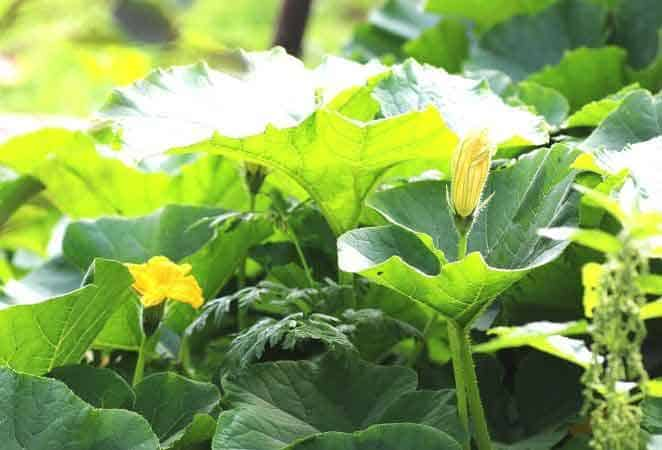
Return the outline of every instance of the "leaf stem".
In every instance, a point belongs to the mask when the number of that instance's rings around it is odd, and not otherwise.
[[[246,285],[246,275],[247,255],[244,255],[239,264],[237,276],[237,282],[238,290],[243,289]],[[244,329],[246,324],[246,314],[241,307],[237,299],[237,316],[236,316],[238,332]],[[254,212],[255,208],[257,194],[249,190],[249,212]]]
[[[288,234],[294,245],[305,272],[309,287],[313,288],[315,287],[315,283],[312,277],[312,272],[308,264],[304,253],[295,232],[293,231],[288,222],[287,226],[288,230]]]
[[[146,346],[147,338],[143,335],[141,339],[141,343],[139,349],[133,376],[132,385],[135,386],[143,380],[144,374],[145,360]]]
[[[472,354],[471,343],[468,329],[463,328],[454,322],[449,321],[449,336],[451,340],[451,346],[454,369],[456,380],[456,386],[458,390],[458,409],[460,409],[461,419],[463,413],[460,404],[460,396],[459,391],[464,389],[463,401],[468,403],[468,407],[478,450],[491,450],[491,441],[484,411],[482,403]]]

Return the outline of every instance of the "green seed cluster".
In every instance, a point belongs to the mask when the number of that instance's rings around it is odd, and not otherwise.
[[[638,312],[647,300],[637,285],[637,277],[648,273],[648,262],[625,236],[622,251],[607,257],[598,291],[599,301],[593,312],[592,343],[592,361],[583,378],[585,402],[584,409],[586,414],[589,410],[593,434],[592,447],[596,450],[639,450],[639,433],[642,414],[638,401],[641,397],[641,388],[649,378],[644,367],[640,348],[646,333],[645,325]]]

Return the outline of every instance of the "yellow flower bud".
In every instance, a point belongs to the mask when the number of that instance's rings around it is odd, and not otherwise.
[[[177,265],[164,256],[158,256],[151,258],[146,264],[125,264],[134,278],[133,288],[141,295],[141,301],[146,308],[159,305],[168,299],[189,304],[194,308],[199,308],[204,302],[202,290],[194,277],[189,274],[191,270],[190,264]]]
[[[489,141],[488,130],[484,130],[469,133],[459,144],[453,154],[452,165],[451,200],[454,211],[458,216],[465,218],[472,215],[477,207],[488,176],[492,156],[496,151],[496,146]]]

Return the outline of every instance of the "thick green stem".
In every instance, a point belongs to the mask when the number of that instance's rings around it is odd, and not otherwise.
[[[141,344],[139,349],[133,376],[132,385],[135,386],[142,381],[144,374],[145,358],[147,338],[144,335],[141,340]]]
[[[463,371],[464,362],[461,353],[461,343],[462,337],[459,336],[462,332],[458,326],[448,322],[448,334],[451,351],[452,363],[454,375],[459,416],[462,424],[467,436],[470,436],[469,419],[467,395],[467,389],[465,383],[465,377]],[[467,439],[464,446],[464,450],[470,450],[470,439]]]
[[[465,391],[465,400],[468,404],[468,407],[478,450],[491,450],[491,441],[484,411],[480,395],[479,387],[472,355],[470,337],[467,329],[464,329],[457,324],[449,321],[449,335],[451,338],[451,343],[452,355],[458,393],[458,406],[460,403],[460,396],[459,392],[461,389]]]
[[[467,233],[463,233],[465,234],[461,234],[458,243],[458,254],[457,259],[459,260],[463,259],[466,255],[467,251],[468,240],[467,237]]]

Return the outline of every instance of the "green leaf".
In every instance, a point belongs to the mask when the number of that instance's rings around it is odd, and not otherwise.
[[[514,391],[520,417],[527,435],[534,435],[565,426],[570,419],[579,415],[583,400],[581,377],[583,372],[582,368],[544,353],[531,352],[519,363],[514,382]],[[552,446],[564,437],[564,432],[556,432],[556,442],[551,442]],[[547,450],[551,447],[541,445],[539,448]],[[530,447],[521,446],[520,448],[535,448],[532,444]],[[549,389],[541,389],[541,386],[549,386]]]
[[[491,198],[479,215],[468,236],[468,257],[456,262],[459,236],[454,226],[452,213],[444,195],[449,186],[443,182],[419,182],[376,193],[368,203],[394,225],[355,230],[345,234],[338,240],[340,270],[359,273],[374,281],[430,306],[446,317],[465,325],[469,324],[489,302],[533,268],[544,265],[559,256],[566,246],[556,244],[538,235],[537,230],[551,223],[576,224],[576,197],[569,192],[576,173],[569,167],[577,154],[561,144],[549,149],[542,149],[525,155],[514,164],[490,174],[484,195]]]
[[[214,435],[216,428],[216,420],[211,416],[207,414],[195,414],[193,421],[183,432],[179,438],[171,440],[165,448],[169,450],[206,450],[210,448],[210,443]]]
[[[463,62],[469,54],[469,42],[467,24],[459,20],[451,18],[444,18],[437,25],[424,30],[419,36],[405,43],[403,48],[406,54],[414,58],[419,62],[433,65],[454,73],[461,72]]]
[[[566,360],[581,366],[587,366],[591,359],[591,353],[582,340],[566,338],[570,335],[586,334],[588,330],[588,324],[584,321],[566,323],[536,322],[517,327],[498,327],[490,330],[489,333],[498,336],[491,340],[473,347],[474,352],[481,353],[491,353],[503,349],[530,346],[538,350]]]
[[[547,123],[557,130],[567,117],[570,109],[568,102],[563,95],[553,89],[544,87],[532,82],[522,82],[517,85],[514,93],[515,97],[508,100],[512,101],[516,100],[526,105],[533,107],[536,112],[544,117]]]
[[[9,297],[9,303],[16,304],[21,303],[26,304],[31,303],[35,303],[70,292],[79,288],[83,280],[83,274],[80,270],[68,263],[61,257],[57,257],[50,260],[33,270],[26,276],[18,280],[9,280],[3,288],[4,293]]]
[[[625,53],[622,49],[614,47],[603,47],[605,48],[593,49],[581,48],[566,52],[558,65],[547,67],[529,77],[528,80],[555,89],[563,94],[568,100],[573,112],[589,102],[601,99],[608,95],[616,92],[625,85],[624,72]]]
[[[250,248],[258,244],[271,235],[273,231],[272,226],[265,216],[256,214],[241,215],[234,213],[229,213],[225,220],[218,224],[212,223],[214,234],[211,240],[196,252],[186,257],[183,261],[191,264],[193,268],[192,273],[202,288],[206,298],[215,297],[230,279],[246,256]]]
[[[662,134],[662,97],[652,95],[644,90],[636,90],[626,96],[618,108],[607,116],[584,142],[582,148],[592,150],[603,149],[608,151],[619,152],[629,145],[649,140]]]
[[[71,223],[67,228],[63,240],[63,252],[66,258],[81,269],[86,270],[95,258],[99,257],[132,263],[142,263],[154,256],[163,255],[174,261],[178,261],[194,253],[206,244],[214,234],[214,230],[209,223],[211,218],[221,214],[223,210],[212,208],[174,205],[170,205],[147,216],[132,219],[111,217],[90,221],[80,221]]]
[[[36,179],[29,176],[20,176],[14,172],[8,169],[0,167],[0,226],[2,226],[16,210],[22,206],[28,199],[42,190],[44,186]]]
[[[413,110],[419,110],[432,105],[438,108],[453,143],[471,131],[487,128],[493,141],[503,148],[543,144],[548,141],[547,127],[542,118],[533,114],[526,109],[507,106],[500,97],[491,91],[485,82],[472,80],[455,75],[450,75],[439,69],[420,65],[411,59],[402,65],[394,67],[391,74],[378,84],[373,95],[381,105],[382,113],[387,117],[397,116]],[[449,166],[453,145],[437,146],[437,159]],[[443,170],[448,173],[447,166]]]
[[[352,433],[329,432],[316,435],[300,441],[285,448],[289,450],[371,450],[375,449],[388,450],[399,450],[405,448],[412,449],[416,448],[430,450],[462,450],[461,445],[445,433],[430,427],[413,424],[390,424],[386,425],[375,425],[363,431]]]
[[[32,374],[43,374],[58,366],[77,363],[102,329],[112,314],[135,297],[129,287],[133,280],[125,267],[115,262],[97,259],[94,266],[95,282],[71,293],[36,304],[12,306],[0,312],[0,361],[17,370]]]
[[[95,409],[77,397],[60,381],[17,373],[7,368],[0,368],[0,432],[4,437],[3,448],[7,450],[51,450],[57,448],[72,450],[159,450],[158,440],[151,430],[147,421],[135,413],[122,410]]]
[[[596,127],[610,114],[619,107],[625,98],[632,92],[639,88],[637,83],[627,86],[616,93],[608,96],[602,99],[591,102],[583,106],[577,111],[569,117],[563,125],[564,128],[585,127]]]
[[[604,253],[616,253],[622,249],[622,243],[618,238],[606,232],[596,229],[585,229],[570,227],[557,227],[538,230],[540,235],[558,241],[569,241],[574,242]]]
[[[0,248],[11,250],[28,250],[38,255],[47,256],[47,251],[52,232],[62,216],[43,195],[37,195],[20,207],[0,228]]]
[[[343,319],[352,326],[350,338],[364,359],[371,361],[379,361],[384,356],[398,343],[405,339],[412,338],[424,338],[416,328],[402,321],[389,316],[377,309],[363,309],[357,310],[349,309],[343,313]]]
[[[129,87],[116,90],[102,110],[101,115],[118,123],[125,149],[133,158],[137,159],[208,140],[215,134],[236,138],[262,134],[269,127],[285,128],[296,127],[322,105],[330,104],[337,95],[349,88],[362,86],[372,77],[386,71],[380,64],[363,65],[339,58],[329,57],[315,70],[306,69],[300,60],[288,55],[281,47],[263,52],[240,52],[238,70],[217,71],[209,69],[204,63],[154,71],[143,80]],[[351,99],[335,107],[345,107],[355,99]],[[367,101],[366,108],[371,109],[372,103]],[[367,100],[359,97],[359,102]]]
[[[322,432],[335,431],[347,433],[365,429],[375,424],[409,422],[417,422],[437,428],[448,433],[463,442],[464,436],[456,411],[453,392],[439,393],[435,402],[424,400],[425,396],[433,398],[429,393],[419,395],[416,390],[417,382],[415,371],[402,367],[372,365],[357,359],[337,359],[328,354],[319,362],[300,361],[257,364],[226,377],[222,383],[226,398],[233,408],[221,413],[212,448],[216,450],[279,450],[298,440]]]
[[[372,11],[367,19],[369,23],[378,27],[383,30],[407,40],[414,39],[420,35],[422,31],[433,26],[439,22],[438,16],[424,12],[413,2],[406,0],[387,0],[384,5]]]
[[[445,15],[452,15],[459,16],[473,20],[483,29],[487,29],[496,24],[504,21],[516,15],[525,14],[533,14],[553,4],[557,0],[521,0],[517,1],[507,0],[496,0],[486,3],[482,0],[429,0],[427,6],[429,11]]]
[[[606,42],[607,10],[594,3],[583,0],[563,0],[557,2],[552,6],[534,15],[518,15],[505,22],[495,26],[482,35],[465,68],[469,70],[492,69],[500,70],[516,81],[522,80],[546,66],[553,66],[561,61],[567,51],[581,47],[600,47]]]
[[[316,341],[326,346],[329,350],[334,351],[354,352],[356,350],[351,342],[339,327],[340,321],[333,317],[320,314],[313,314],[306,316],[302,313],[295,313],[279,320],[268,318],[264,318],[237,336],[233,341],[227,353],[227,360],[230,367],[236,366],[243,367],[260,360],[268,348],[280,348],[284,350],[294,351],[297,346],[307,342]]]
[[[232,183],[236,183],[239,175],[225,160],[214,158],[210,159],[204,158],[183,168],[180,174],[173,176],[163,173],[148,173],[128,165],[119,159],[117,154],[101,154],[95,147],[93,140],[84,134],[58,129],[47,129],[15,138],[0,146],[0,163],[5,164],[20,173],[31,175],[43,183],[49,197],[60,210],[75,218],[109,215],[126,215],[133,216],[148,213],[169,203],[205,204],[232,203],[243,203],[235,189],[224,190]]]
[[[662,28],[658,33],[658,52],[656,58],[647,66],[640,70],[633,69],[630,67],[626,67],[626,73],[630,82],[637,83],[652,92],[658,92],[662,87]]]
[[[135,395],[131,387],[122,377],[112,370],[85,365],[72,365],[54,368],[47,376],[63,382],[80,398],[96,408],[111,409],[132,409],[135,402]]]
[[[108,319],[105,325],[94,341],[93,346],[94,348],[106,350],[115,350],[138,351],[144,337],[144,333],[142,325],[142,305],[139,299],[134,294],[133,298],[121,305]]]
[[[628,51],[628,58],[631,65],[639,70],[650,63],[662,49],[658,45],[658,33],[662,26],[662,5],[655,0],[628,0],[621,1],[614,12],[614,34],[612,38],[615,44],[622,46]]]
[[[155,433],[163,444],[180,439],[184,433],[186,428],[193,423],[196,414],[209,413],[216,407],[220,399],[218,388],[212,384],[199,382],[188,379],[174,373],[157,373],[147,377],[135,386],[136,400],[134,409],[149,421]]]

